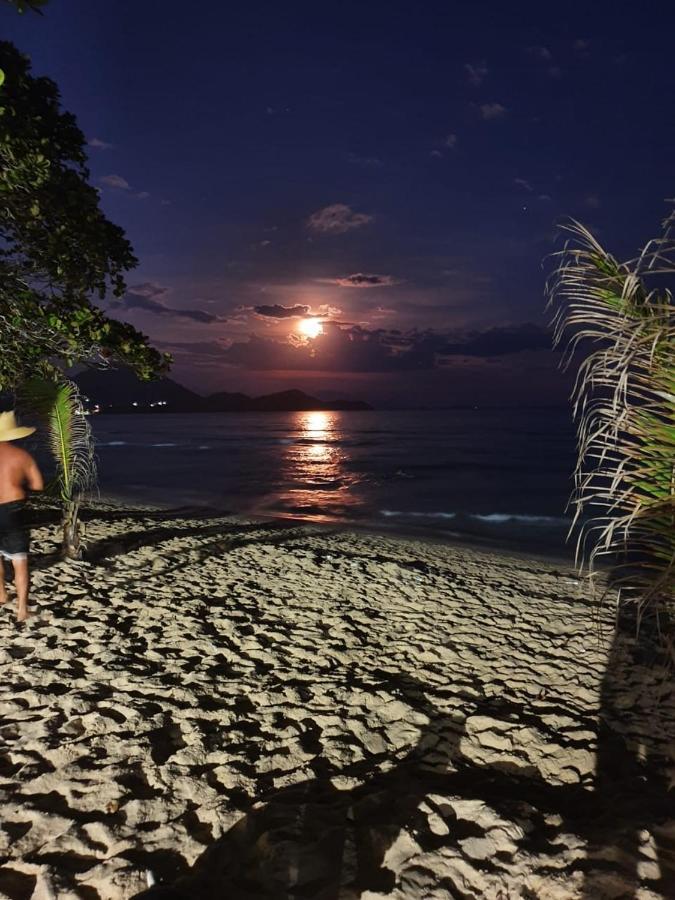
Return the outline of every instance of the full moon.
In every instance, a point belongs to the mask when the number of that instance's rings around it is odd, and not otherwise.
[[[323,332],[322,322],[315,318],[309,318],[301,321],[298,325],[298,329],[300,333],[309,338],[315,338]]]

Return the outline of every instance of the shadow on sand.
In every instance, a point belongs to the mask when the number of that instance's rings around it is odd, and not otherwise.
[[[383,672],[371,673],[383,687],[429,719],[416,745],[386,771],[377,771],[385,757],[335,771],[318,755],[315,778],[260,798],[232,828],[206,850],[190,870],[171,884],[160,884],[136,896],[136,900],[186,900],[202,896],[219,900],[267,900],[296,897],[330,900],[357,898],[367,891],[389,893],[396,884],[395,868],[409,856],[450,847],[460,852],[470,838],[485,837],[485,826],[456,814],[451,799],[479,801],[492,808],[496,818],[517,824],[521,835],[515,853],[539,860],[542,867],[570,865],[560,833],[576,834],[587,847],[586,859],[577,853],[567,874],[578,873],[569,897],[632,898],[639,883],[664,897],[674,896],[675,861],[672,854],[675,837],[675,802],[656,766],[665,735],[657,730],[659,702],[633,716],[637,690],[658,690],[662,701],[672,686],[656,678],[652,651],[618,631],[602,695],[597,778],[593,791],[579,785],[550,785],[534,770],[478,767],[460,753],[464,721],[441,711],[429,698],[429,688],[411,677]],[[470,854],[463,860],[488,877],[509,870],[509,860],[499,851],[476,862]],[[422,865],[409,869],[403,895],[425,897],[430,883]],[[435,876],[434,887],[449,897],[466,896],[449,876]],[[330,779],[337,774],[353,777],[358,786],[339,791]],[[309,732],[307,748],[321,753],[320,737]],[[497,710],[480,700],[476,712],[495,715]],[[539,895],[524,887],[519,896],[533,899]],[[641,738],[639,748],[630,743],[636,734]],[[443,692],[435,691],[441,707]],[[561,817],[554,826],[550,817]]]
[[[581,896],[587,900],[605,897],[635,897],[639,886],[648,886],[666,898],[675,897],[675,745],[674,740],[675,701],[673,677],[655,619],[645,618],[638,624],[633,611],[624,608],[619,616],[601,688],[595,781],[592,806],[584,836],[587,842],[587,872]],[[661,629],[666,624],[661,615]]]

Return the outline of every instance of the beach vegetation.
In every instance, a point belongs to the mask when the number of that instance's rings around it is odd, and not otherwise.
[[[571,499],[577,536],[577,558],[594,580],[600,560],[611,563],[611,582],[618,590],[619,604],[633,606],[638,626],[646,614],[654,618],[675,660],[672,630],[667,627],[675,611],[675,306],[670,285],[675,274],[675,213],[665,219],[661,235],[648,243],[636,258],[621,262],[606,250],[588,229],[575,220],[565,226],[568,242],[560,255],[549,287],[550,301],[554,307],[554,341],[565,348],[562,365],[578,367],[572,397],[578,440],[578,456]]]
[[[30,409],[40,417],[44,427],[43,434],[56,465],[56,477],[49,487],[60,499],[63,511],[62,522],[62,553],[67,558],[80,558],[82,547],[79,513],[80,505],[86,492],[96,486],[96,467],[93,441],[88,420],[84,412],[77,385],[68,379],[51,380],[33,377],[21,385],[20,400]]]
[[[50,378],[79,362],[107,366],[114,361],[128,365],[142,378],[149,378],[167,369],[170,360],[150,346],[147,338],[130,325],[108,317],[101,305],[109,295],[120,297],[126,290],[124,274],[138,263],[122,229],[108,220],[101,209],[99,191],[89,183],[84,137],[72,115],[62,110],[57,85],[50,79],[32,75],[29,60],[8,42],[0,42],[0,66],[6,78],[0,89],[0,326],[4,351],[0,357],[0,390],[11,389],[36,373]]]
[[[101,208],[99,191],[90,184],[84,138],[73,115],[61,108],[58,88],[50,78],[33,76],[29,60],[10,43],[0,41],[0,69],[5,77],[0,86],[0,333],[3,347],[0,356],[0,391],[36,401],[38,411],[50,425],[48,431],[57,462],[68,556],[79,553],[78,518],[79,496],[94,477],[91,437],[68,370],[82,364],[104,368],[116,363],[126,365],[142,379],[154,378],[168,369],[171,358],[152,347],[146,337],[129,324],[106,315],[105,300],[125,294],[125,274],[138,263],[122,229],[108,220]],[[55,404],[50,412],[44,406],[49,400]]]

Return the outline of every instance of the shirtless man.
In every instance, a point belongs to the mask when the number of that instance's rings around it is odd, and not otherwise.
[[[24,622],[28,617],[29,571],[28,564],[29,534],[24,524],[23,515],[27,490],[39,491],[43,489],[43,478],[35,461],[28,452],[10,443],[35,432],[34,428],[18,426],[13,412],[2,412],[0,416],[0,605],[7,602],[4,567],[4,559],[10,560],[13,564],[17,597],[17,621]]]

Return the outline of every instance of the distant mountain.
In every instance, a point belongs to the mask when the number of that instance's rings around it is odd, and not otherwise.
[[[323,401],[297,390],[290,390],[254,398],[242,393],[220,392],[204,397],[165,377],[152,382],[142,382],[128,369],[88,370],[73,377],[86,400],[87,409],[105,413],[217,412],[270,411],[347,410],[368,410],[372,408],[367,402],[345,399]]]
[[[157,411],[189,412],[199,410],[204,401],[202,397],[171,379],[165,377],[154,381],[146,382],[140,381],[132,371],[126,368],[99,370],[89,369],[73,377],[78,386],[81,392],[88,400],[88,406],[92,408],[98,405],[102,411],[110,412]]]

